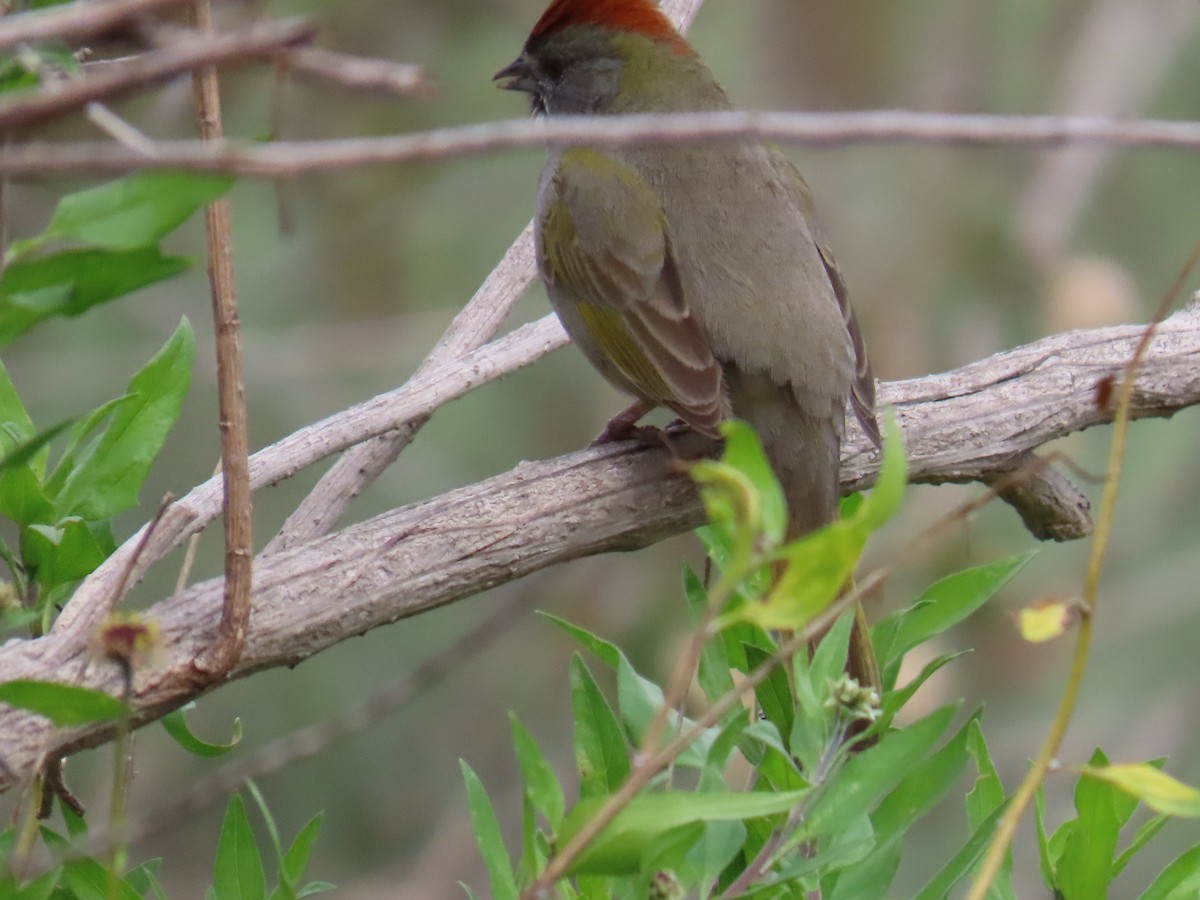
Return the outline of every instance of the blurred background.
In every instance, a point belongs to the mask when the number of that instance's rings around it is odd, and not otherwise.
[[[1200,236],[1200,156],[1178,152],[872,145],[791,152],[812,185],[882,380],[948,369],[1054,331],[1146,320]],[[531,216],[541,153],[512,152],[451,162],[303,177],[283,187],[246,180],[232,192],[252,448],[403,382]],[[1200,7],[1192,0],[1026,0],[966,5],[945,0],[708,0],[690,36],[741,106],[785,110],[906,109],[976,113],[1072,113],[1194,119],[1200,114]],[[458,762],[465,758],[483,778],[510,833],[516,833],[520,794],[506,714],[515,711],[568,781],[573,770],[566,666],[574,646],[542,618],[526,611],[493,644],[441,685],[363,733],[259,783],[287,838],[318,810],[326,815],[309,874],[336,883],[348,899],[461,897],[460,879],[487,893],[469,822]],[[1169,757],[1172,774],[1200,784],[1200,675],[1195,650],[1200,627],[1200,410],[1133,426],[1088,679],[1062,758],[1081,763],[1098,744],[1117,760]],[[225,741],[240,717],[245,752],[286,731],[327,719],[448,646],[504,598],[516,596],[622,644],[642,671],[665,678],[686,634],[679,566],[700,561],[696,539],[684,535],[643,551],[576,562],[345,643],[290,671],[268,671],[204,697],[190,719],[203,738]],[[283,90],[282,138],[323,138],[383,134],[524,116],[523,98],[495,90],[489,78],[517,54],[543,0],[272,0],[270,14],[314,18],[326,48],[422,65],[437,87],[433,96],[405,101],[364,97],[293,80]],[[78,320],[49,322],[5,351],[5,364],[42,427],[113,398],[186,314],[198,326],[199,363],[184,415],[120,541],[137,527],[167,490],[180,494],[210,474],[219,454],[207,284],[202,268]],[[397,464],[352,509],[357,519],[585,445],[622,402],[570,347],[441,410]],[[935,648],[974,647],[974,653],[940,672],[914,701],[923,709],[963,696],[967,709],[986,704],[984,726],[1007,786],[1014,787],[1045,733],[1064,680],[1071,639],[1031,647],[1020,640],[1010,617],[1025,602],[1080,591],[1087,544],[1048,545],[998,599]],[[872,616],[903,605],[942,574],[1030,549],[1034,544],[1009,508],[995,503],[952,538],[905,563]],[[199,897],[209,880],[221,804],[135,850],[134,859],[161,854],[171,897]],[[189,757],[154,726],[139,732],[132,812],[173,796],[216,765]],[[910,894],[961,844],[965,824],[960,793],[916,830],[894,894]],[[274,85],[270,71],[241,68],[223,77],[227,133],[244,138],[268,133]],[[981,490],[971,487],[915,487],[902,514],[868,550],[868,563],[889,559],[914,532]],[[153,136],[191,135],[191,85],[184,81],[116,108]],[[39,231],[59,194],[80,182],[13,184],[5,207],[10,238]],[[263,544],[320,473],[308,473],[256,497],[256,541]],[[1194,824],[1174,823],[1119,882],[1132,897],[1157,866],[1197,839]],[[72,758],[67,777],[92,808],[103,809],[110,749]],[[1058,447],[1090,471],[1102,471],[1110,432],[1097,428]],[[1018,895],[1042,897],[1030,822],[1018,844]],[[220,532],[215,526],[204,540],[196,580],[220,573]],[[164,595],[176,576],[166,564],[136,592],[144,603]],[[1050,822],[1068,814],[1070,783],[1050,781]],[[172,248],[202,259],[202,231],[190,222]],[[548,311],[540,288],[518,306],[512,325]],[[41,129],[39,137],[96,137],[82,124]],[[233,22],[254,10],[225,9]]]

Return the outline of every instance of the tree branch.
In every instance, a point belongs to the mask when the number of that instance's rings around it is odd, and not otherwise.
[[[312,172],[480,155],[503,149],[529,149],[585,143],[594,146],[756,139],[821,146],[876,142],[912,142],[986,146],[1009,144],[1038,147],[1053,147],[1079,143],[1102,143],[1128,147],[1187,150],[1200,149],[1200,122],[1149,120],[1128,121],[1086,117],[969,115],[887,111],[824,113],[740,112],[600,117],[563,117],[496,122],[384,137],[275,143],[162,141],[152,159],[117,145],[85,142],[68,144],[30,143],[0,150],[0,175],[41,178],[65,174],[111,174],[153,168],[217,171],[262,178],[286,178]]]
[[[27,125],[60,115],[99,99],[116,97],[135,90],[147,88],[192,69],[238,60],[271,56],[282,48],[311,40],[315,33],[314,25],[298,20],[283,20],[252,25],[233,33],[208,35],[196,34],[164,48],[104,66],[101,70],[59,82],[50,87],[0,103],[0,129]],[[145,169],[147,158],[145,153],[124,147],[123,152],[142,161]],[[208,141],[184,142],[193,146],[211,146]],[[110,149],[121,145],[101,144]],[[224,142],[211,142],[217,146],[224,146]]]
[[[554,564],[590,554],[641,547],[699,524],[702,514],[692,484],[660,449],[614,444],[542,462],[525,463],[503,475],[349,527],[336,534],[257,560],[253,611],[243,657],[231,677],[298,662],[346,638],[450,602]],[[894,406],[904,433],[913,481],[930,483],[993,480],[1045,442],[1111,419],[1097,386],[1120,375],[1145,327],[1124,326],[1056,335],[941,375],[881,385],[881,403]],[[161,660],[154,669],[136,672],[135,697],[139,723],[151,721],[200,692],[187,676],[191,661],[212,641],[220,618],[222,579],[214,579],[154,605],[148,613],[158,620],[162,636]],[[1133,416],[1167,416],[1200,402],[1200,301],[1196,301],[1160,325],[1136,380]],[[9,678],[48,678],[117,692],[119,673],[88,653],[89,630],[81,626],[73,599],[48,637],[0,647],[0,669]],[[29,776],[42,757],[102,743],[109,734],[103,726],[56,730],[37,715],[6,709],[0,716],[0,789]],[[876,472],[877,456],[860,432],[851,426],[844,450],[843,490],[869,487]],[[192,504],[173,507],[150,540],[146,555],[154,557],[160,531],[186,533],[210,512],[194,495]],[[286,463],[256,455],[257,482]],[[95,590],[100,569],[79,590]],[[177,508],[183,527],[166,522]],[[684,442],[687,452],[701,449],[695,440]],[[322,440],[311,428],[306,443]],[[409,411],[421,405],[408,398]]]
[[[36,43],[55,38],[75,39],[106,31],[132,18],[162,9],[181,5],[189,0],[109,0],[103,3],[79,2],[64,6],[29,12],[5,18],[0,23],[0,51],[25,43]]]

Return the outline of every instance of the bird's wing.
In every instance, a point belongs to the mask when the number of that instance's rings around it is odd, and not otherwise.
[[[716,426],[728,413],[721,369],[703,329],[689,308],[671,251],[666,219],[654,192],[634,170],[612,157],[590,149],[576,148],[565,151],[544,189],[541,220],[540,265],[553,301],[570,308],[563,324],[583,328],[605,357],[646,398],[673,410],[697,430],[716,435]]]
[[[790,160],[779,151],[773,150],[776,165],[790,176],[795,199],[804,213],[812,232],[813,240],[833,289],[852,344],[855,364],[855,376],[851,386],[851,405],[856,417],[869,440],[877,447],[881,446],[882,440],[875,414],[875,382],[861,329],[851,306],[847,287],[822,229],[816,217],[811,194],[806,182]]]

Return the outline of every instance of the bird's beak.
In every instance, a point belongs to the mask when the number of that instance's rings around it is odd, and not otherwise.
[[[537,90],[537,83],[530,71],[524,56],[522,55],[494,75],[493,80],[502,89],[519,91],[534,94]]]

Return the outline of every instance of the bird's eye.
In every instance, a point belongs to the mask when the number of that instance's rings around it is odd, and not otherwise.
[[[548,58],[542,61],[542,73],[546,80],[553,82],[558,82],[562,77],[564,70],[564,66],[561,60],[553,58]]]

